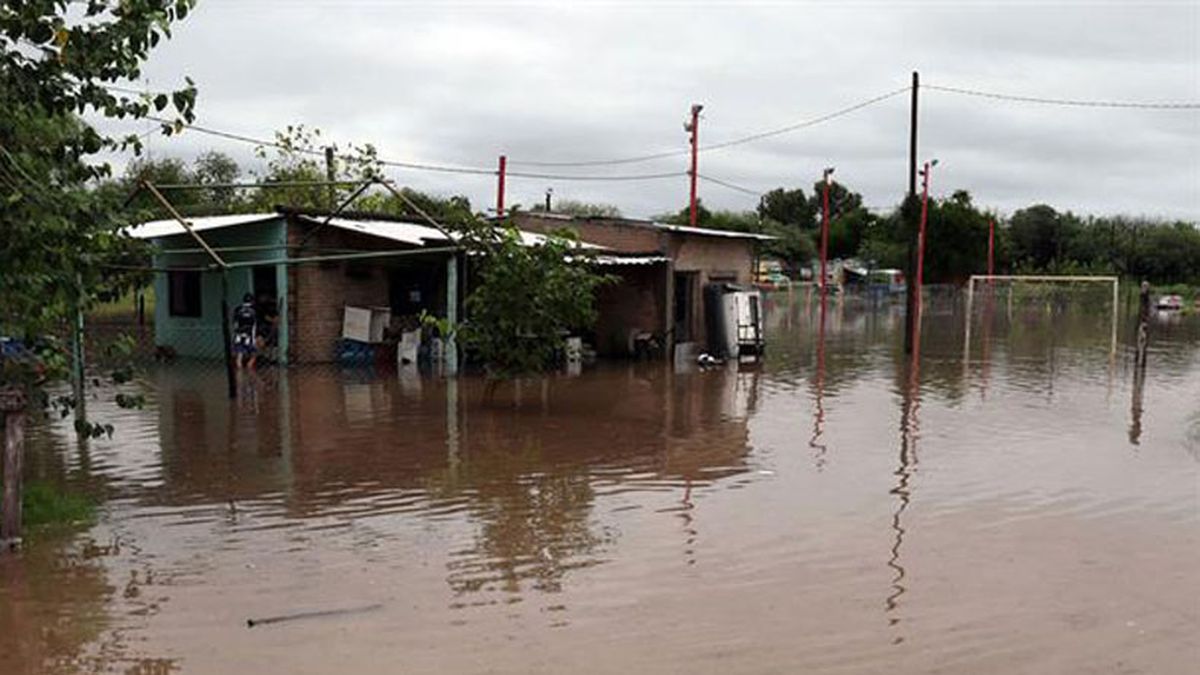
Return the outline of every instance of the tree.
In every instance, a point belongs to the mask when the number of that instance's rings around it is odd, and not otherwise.
[[[432,195],[407,187],[402,187],[398,190],[407,199],[401,199],[389,190],[375,190],[365,194],[349,207],[349,210],[384,214],[396,216],[421,217],[421,211],[439,221],[455,222],[472,216],[471,204],[467,196],[459,195],[444,197]]]
[[[329,177],[325,165],[325,147],[332,148],[334,156],[333,178],[337,181],[364,181],[382,178],[382,165],[372,144],[350,145],[348,152],[340,152],[335,143],[323,143],[320,129],[299,125],[289,125],[282,131],[276,131],[273,144],[258,146],[255,151],[258,157],[267,161],[267,170],[257,178],[264,183],[298,183],[327,181]],[[289,185],[275,188],[261,188],[252,195],[251,202],[258,209],[269,209],[277,205],[301,208],[332,210],[355,190],[354,186]]]
[[[802,189],[787,190],[783,188],[777,188],[768,192],[761,197],[757,212],[758,216],[764,220],[771,220],[782,225],[797,227],[801,229],[814,229],[816,225],[817,206],[807,199]]]
[[[566,231],[555,233],[536,245],[525,245],[519,232],[510,221],[498,226],[470,217],[447,224],[476,267],[477,277],[465,302],[466,319],[457,326],[440,326],[445,331],[453,331],[471,356],[483,364],[489,377],[499,379],[540,372],[551,365],[564,348],[566,334],[590,327],[596,321],[595,290],[611,278],[597,273],[592,267],[588,250],[581,248],[573,233]]]
[[[79,116],[87,113],[113,118],[140,118],[172,108],[176,117],[163,124],[163,133],[174,133],[193,118],[196,91],[189,79],[181,90],[149,96],[123,95],[109,87],[138,77],[152,47],[170,34],[170,25],[188,14],[193,1],[131,0],[117,4],[93,0],[83,3],[12,0],[0,5],[0,155],[0,228],[5,233],[0,243],[0,333],[33,339],[59,330],[79,307],[88,307],[99,295],[129,281],[107,265],[132,254],[137,245],[121,232],[125,221],[112,192],[88,189],[91,184],[112,174],[109,164],[95,159],[97,153],[141,149],[137,136],[115,138],[103,135]],[[31,373],[5,368],[2,384],[32,385]],[[63,376],[64,359],[46,355],[52,376]]]
[[[1064,241],[1060,234],[1060,217],[1057,211],[1048,205],[1040,204],[1016,211],[1009,220],[1008,234],[1012,241],[1014,258],[1038,269],[1046,268],[1061,252]]]
[[[0,334],[21,338],[34,353],[28,358],[0,357],[0,399],[6,436],[16,442],[5,444],[5,457],[19,460],[27,403],[32,399],[36,410],[56,406],[65,411],[82,403],[77,396],[50,396],[46,383],[65,377],[67,358],[50,337],[105,293],[135,281],[110,266],[137,253],[135,243],[123,232],[120,205],[110,192],[90,189],[92,182],[111,175],[110,165],[95,159],[97,153],[141,149],[139,137],[112,138],[99,132],[82,118],[86,115],[137,119],[172,107],[178,116],[162,125],[164,133],[173,133],[192,120],[196,92],[189,79],[180,91],[140,97],[115,94],[110,85],[137,78],[149,52],[191,8],[193,0],[126,0],[117,4],[96,0],[73,4],[64,0],[7,0],[0,5],[0,205]],[[20,502],[6,499],[20,494],[20,472],[5,473],[5,499],[0,516],[0,538],[20,537]],[[83,436],[110,432],[113,427],[77,419],[76,430]],[[116,404],[125,407],[140,405],[139,397],[116,393]],[[112,379],[126,382],[128,374],[122,369]]]
[[[185,184],[192,182],[192,174],[182,159],[170,157],[155,159],[147,157],[136,157],[127,165],[123,177],[112,184],[118,195],[124,198],[134,195],[128,204],[130,211],[136,213],[156,214],[160,217],[168,217],[153,194],[138,190],[141,181],[145,180],[156,185]],[[196,207],[201,201],[201,196],[197,191],[185,190],[171,191],[163,190],[164,194],[176,208],[186,215],[200,215]]]
[[[241,169],[233,158],[226,154],[210,150],[199,155],[193,163],[192,179],[195,183],[203,185],[214,185],[236,183],[241,175]],[[197,191],[208,213],[213,214],[231,213],[240,209],[243,205],[237,189],[225,187],[214,187],[201,191]]]
[[[860,194],[851,191],[843,185],[836,181],[831,181],[829,187],[829,212],[831,221],[862,208],[862,198]],[[824,203],[824,193],[825,185],[824,181],[818,181],[814,183],[812,205],[818,222],[823,215]]]
[[[926,235],[925,278],[932,283],[964,282],[971,274],[986,273],[988,225],[989,216],[975,207],[969,192],[957,189],[948,199],[930,201]]]
[[[816,257],[816,246],[813,240],[813,233],[804,231],[797,227],[783,225],[772,220],[765,220],[762,224],[761,232],[776,239],[762,243],[762,253],[766,256],[776,258],[783,262],[790,276],[797,277],[800,269],[808,265]]]

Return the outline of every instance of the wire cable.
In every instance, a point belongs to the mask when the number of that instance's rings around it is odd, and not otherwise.
[[[906,86],[821,116],[782,127],[708,145],[701,145],[696,151],[705,152],[748,143],[806,128],[843,116],[909,91],[912,87]],[[602,160],[559,162],[527,161],[516,159],[509,159],[510,164],[527,166],[566,167],[600,166],[628,164],[688,154],[690,148],[679,149],[625,158]]]
[[[657,173],[624,175],[570,175],[513,171],[506,171],[506,177],[575,181],[628,181],[651,180],[676,177],[687,175],[684,171]],[[204,134],[236,141],[293,152],[323,157],[323,151],[314,149],[290,147],[277,142],[185,123],[182,127]],[[472,175],[484,175],[493,176],[498,174],[497,169],[432,164],[380,159],[378,163],[383,166],[425,171]],[[170,126],[174,121],[156,116],[147,116],[147,118]],[[339,159],[349,160],[355,158],[340,154]]]
[[[759,191],[748,188],[703,174],[698,174],[698,177],[705,181],[719,185],[728,189],[758,197],[761,197],[765,191]]]
[[[1191,110],[1200,109],[1200,102],[1150,102],[1062,99],[1008,94],[956,87],[930,84],[922,84],[922,88],[977,97],[1020,102],[1079,107],[1139,109],[1164,110]]]

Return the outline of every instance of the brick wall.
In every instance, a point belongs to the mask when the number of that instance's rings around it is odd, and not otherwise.
[[[662,232],[654,228],[631,221],[608,219],[587,219],[522,212],[517,215],[515,222],[519,228],[528,231],[547,233],[560,229],[568,229],[573,231],[584,241],[625,252],[649,252],[663,250],[667,244]]]
[[[289,269],[288,302],[290,337],[290,357],[295,363],[328,362],[334,360],[334,345],[341,336],[344,306],[389,306],[389,277],[380,260],[364,260],[294,265]],[[400,244],[331,227],[321,228],[306,244],[316,249],[388,250],[397,248]],[[290,245],[296,245],[315,226],[292,219],[289,224],[288,239]]]

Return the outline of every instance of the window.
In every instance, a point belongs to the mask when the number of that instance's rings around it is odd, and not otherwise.
[[[201,273],[197,271],[170,271],[168,277],[169,315],[176,317],[200,317],[202,313],[202,294]]]

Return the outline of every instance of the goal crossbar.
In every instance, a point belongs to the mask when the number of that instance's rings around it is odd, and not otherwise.
[[[964,366],[969,359],[974,291],[977,282],[1005,281],[1016,282],[1039,282],[1062,283],[1089,282],[1112,283],[1112,305],[1110,357],[1115,357],[1117,348],[1119,302],[1119,276],[1052,275],[971,275],[968,282],[968,290],[966,310],[964,340]]]

